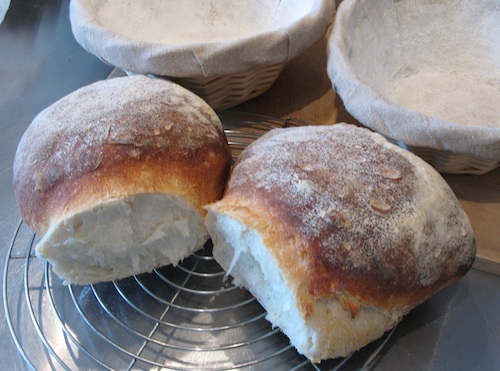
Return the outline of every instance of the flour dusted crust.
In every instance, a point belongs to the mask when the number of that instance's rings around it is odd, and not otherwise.
[[[66,229],[74,216],[93,212],[97,215],[103,210],[119,210],[118,201],[128,208],[120,214],[120,228],[142,228],[127,225],[131,207],[141,207],[148,210],[141,219],[152,219],[156,202],[133,201],[139,195],[165,196],[184,210],[192,209],[193,214],[203,218],[206,213],[202,206],[221,198],[230,164],[230,150],[220,121],[215,113],[204,101],[185,89],[167,81],[137,75],[101,81],[75,91],[47,108],[36,117],[21,139],[14,161],[14,190],[21,214],[26,223],[42,238],[41,246],[51,245],[50,259],[58,255],[54,246],[69,245],[75,242],[69,234],[66,241],[51,241],[58,233]],[[111,230],[118,222],[108,212],[109,234],[116,232]],[[200,229],[198,239],[208,238],[207,232]],[[151,237],[142,239],[149,242],[155,232],[150,230]],[[154,223],[160,224],[161,215]],[[105,241],[112,246],[114,241]],[[91,236],[80,237],[91,240]],[[140,226],[144,224],[139,217]],[[136,231],[130,234],[142,234]]]
[[[392,327],[407,313],[438,290],[464,275],[471,266],[475,255],[474,235],[469,220],[450,188],[436,171],[417,157],[387,142],[383,137],[368,130],[344,124],[331,126],[304,127],[273,130],[250,145],[240,157],[232,173],[223,199],[209,206],[208,224],[214,243],[214,255],[223,267],[267,305],[276,326],[286,327],[286,315],[274,313],[273,305],[256,285],[247,286],[250,281],[243,257],[252,255],[252,247],[245,247],[247,237],[254,233],[255,245],[262,245],[280,273],[267,278],[275,282],[281,274],[285,283],[282,291],[290,290],[304,324],[304,333],[312,330],[311,340],[298,347],[300,335],[291,336],[285,332],[299,351],[314,360],[343,356],[375,339]],[[221,228],[232,223],[239,224],[239,237],[231,236]],[[265,277],[272,268],[268,267],[261,273]],[[263,286],[272,285],[268,280]]]

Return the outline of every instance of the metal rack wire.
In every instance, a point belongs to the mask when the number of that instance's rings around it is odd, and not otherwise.
[[[38,260],[32,253],[38,239],[24,223],[20,222],[13,236],[6,259],[3,278],[3,302],[8,326],[13,340],[26,363],[31,369],[80,369],[135,370],[142,369],[203,370],[253,369],[264,370],[322,370],[371,368],[383,353],[394,330],[381,339],[347,358],[332,360],[316,365],[297,353],[282,333],[267,322],[263,308],[248,292],[233,285],[231,277],[227,276],[212,256],[212,246],[210,241],[201,249],[175,267],[166,266],[149,273],[117,281],[84,286],[73,285],[67,286],[52,272],[49,265]],[[221,116],[235,158],[250,142],[271,129],[305,124],[293,119],[282,120],[265,116],[222,111]]]

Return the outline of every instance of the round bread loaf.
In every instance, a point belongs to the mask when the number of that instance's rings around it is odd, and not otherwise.
[[[205,102],[187,90],[168,81],[141,76],[115,78],[98,82],[75,91],[41,112],[34,120],[21,139],[14,159],[14,190],[22,218],[42,238],[36,247],[36,255],[52,263],[54,271],[67,283],[85,284],[118,279],[145,272],[170,263],[175,264],[202,246],[209,236],[203,222],[206,212],[203,206],[220,198],[225,187],[231,160],[230,150],[219,118]]]
[[[462,207],[445,181],[432,167],[414,155],[388,142],[379,134],[347,124],[339,124],[331,126],[312,126],[273,130],[254,142],[242,153],[232,173],[222,200],[207,206],[208,212],[206,223],[214,244],[213,255],[222,267],[254,295],[268,312],[268,320],[284,332],[299,352],[314,361],[347,355],[381,336],[399,322],[405,314],[442,288],[464,275],[472,265],[475,255],[475,240],[471,225]]]

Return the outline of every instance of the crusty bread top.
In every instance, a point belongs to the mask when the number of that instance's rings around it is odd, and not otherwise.
[[[463,275],[471,267],[475,254],[474,236],[469,220],[450,188],[436,171],[417,157],[387,142],[383,137],[368,130],[345,124],[330,126],[314,126],[273,130],[250,145],[240,157],[232,173],[223,199],[208,207],[212,210],[225,214],[242,222],[258,231],[292,284],[301,295],[303,311],[307,312],[311,298],[339,298],[354,317],[361,304],[397,309],[404,313],[427,298],[438,289]]]
[[[141,76],[115,78],[98,82],[80,89],[61,99],[40,113],[34,120],[21,139],[14,161],[14,189],[22,217],[37,234],[43,235],[52,223],[93,205],[139,193],[165,192],[185,198],[204,215],[202,206],[217,199],[222,195],[230,164],[230,151],[220,120],[212,109],[200,98],[183,88],[168,81]]]

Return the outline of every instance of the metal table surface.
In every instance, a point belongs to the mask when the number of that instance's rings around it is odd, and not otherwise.
[[[58,99],[82,86],[107,77],[112,69],[82,49],[73,38],[69,22],[67,1],[19,0],[13,2],[0,28],[0,265],[4,266],[8,247],[20,218],[14,199],[12,185],[12,163],[17,144],[24,131],[38,112]],[[500,276],[476,270],[472,270],[460,281],[443,290],[410,313],[400,325],[376,365],[377,370],[500,370]],[[2,306],[0,310],[0,358],[5,369],[23,369],[27,367],[11,339]]]

